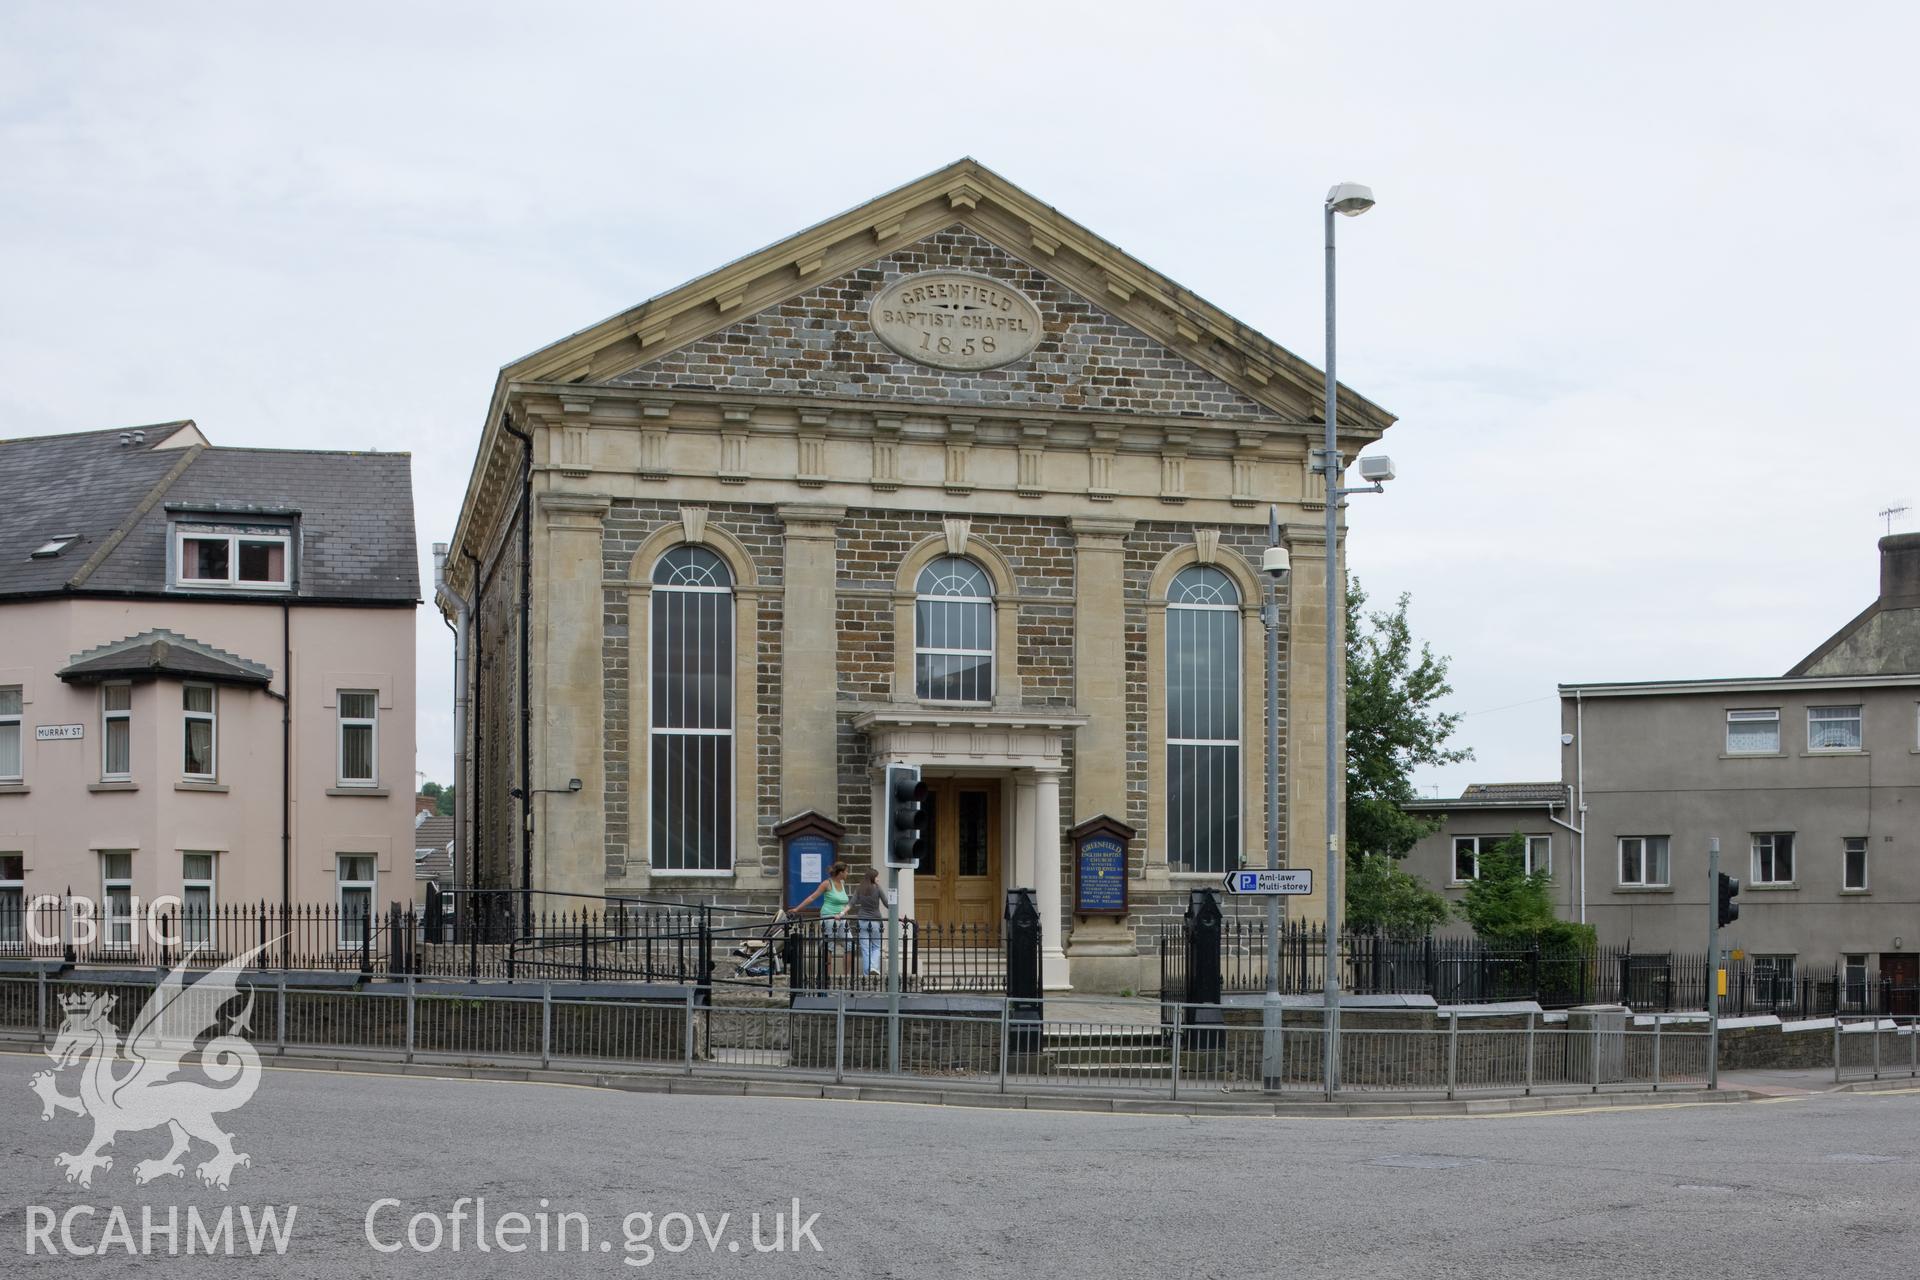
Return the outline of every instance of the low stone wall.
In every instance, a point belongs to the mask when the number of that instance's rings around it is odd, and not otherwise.
[[[902,996],[901,1001],[900,1040],[901,1070],[916,1075],[997,1075],[1000,1068],[1001,1013],[998,1001],[981,1001],[955,997]],[[884,997],[860,997],[847,1000],[843,1050],[838,1045],[837,1003],[832,998],[802,997],[795,1002],[791,1026],[792,1065],[808,1069],[833,1071],[838,1060],[845,1071],[870,1072],[888,1070],[887,1002]]]

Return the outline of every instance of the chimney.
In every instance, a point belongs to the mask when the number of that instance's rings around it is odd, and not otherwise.
[[[1920,608],[1920,532],[1887,535],[1878,541],[1881,558],[1880,605],[1882,609],[1901,609]]]
[[[435,797],[416,794],[416,819],[423,816],[434,816],[437,812],[438,801]]]

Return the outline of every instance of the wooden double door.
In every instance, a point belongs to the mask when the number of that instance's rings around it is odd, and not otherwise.
[[[925,926],[991,925],[1001,917],[1003,890],[1000,807],[1002,786],[999,779],[939,778],[925,780],[919,820],[920,839],[916,848],[920,862],[914,884],[916,919]]]

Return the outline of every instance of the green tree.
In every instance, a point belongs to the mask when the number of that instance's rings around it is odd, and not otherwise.
[[[1468,884],[1460,911],[1480,938],[1491,942],[1531,943],[1558,923],[1553,907],[1551,874],[1545,867],[1529,873],[1525,867],[1526,838],[1518,832],[1479,854],[1477,877]]]
[[[1358,580],[1349,577],[1346,606],[1347,712],[1347,848],[1350,865],[1368,853],[1402,858],[1419,839],[1437,829],[1438,825],[1405,812],[1404,806],[1417,797],[1410,777],[1417,766],[1454,764],[1473,758],[1470,749],[1447,746],[1461,716],[1437,710],[1437,702],[1453,692],[1448,677],[1449,658],[1434,654],[1429,643],[1414,641],[1409,621],[1410,594],[1401,594],[1392,610],[1366,612],[1367,596]]]
[[[425,781],[419,788],[419,794],[436,800],[435,812],[441,816],[453,816],[455,809],[455,788],[450,786],[444,787],[435,781]]]
[[[1345,921],[1348,928],[1380,931],[1397,935],[1424,934],[1447,921],[1454,914],[1446,900],[1417,877],[1403,869],[1395,858],[1385,854],[1366,854],[1349,861],[1346,894]]]

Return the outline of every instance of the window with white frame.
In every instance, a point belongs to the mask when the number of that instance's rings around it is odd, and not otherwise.
[[[1618,841],[1620,874],[1619,881],[1623,887],[1666,887],[1670,882],[1670,835],[1637,835],[1620,837]]]
[[[130,683],[104,683],[101,688],[102,722],[102,781],[125,781],[131,778],[131,717],[132,689]]]
[[[182,887],[181,938],[186,946],[197,946],[211,943],[213,936],[213,917],[215,909],[215,855],[210,852],[184,852],[182,856]]]
[[[1868,871],[1868,837],[1845,837],[1843,841],[1843,889],[1850,891],[1865,891],[1869,888]]]
[[[1812,706],[1808,707],[1808,751],[1859,751],[1862,747],[1862,707],[1856,705]]]
[[[916,697],[928,701],[987,703],[993,697],[994,609],[991,582],[981,566],[963,557],[945,556],[930,563],[919,575],[916,586],[915,625],[915,665]]]
[[[1847,1007],[1854,1010],[1864,1010],[1867,1000],[1869,977],[1869,956],[1863,953],[1850,953],[1842,956],[1843,965],[1844,999]]]
[[[122,947],[130,946],[133,940],[132,851],[101,851],[102,878],[101,917],[100,926],[102,939],[110,946]]]
[[[207,684],[185,684],[183,688],[183,774],[189,779],[212,781],[216,776],[217,724],[217,694],[214,686]]]
[[[19,853],[0,853],[0,948],[20,948],[25,937],[24,855]]]
[[[289,574],[291,535],[287,528],[274,526],[247,527],[183,526],[176,529],[176,584],[184,587],[259,590],[284,589],[290,585]]]
[[[1789,832],[1765,832],[1752,834],[1753,882],[1757,885],[1784,885],[1794,882],[1794,834]]]
[[[1490,835],[1456,836],[1453,841],[1453,883],[1463,883],[1480,878],[1480,858],[1513,836]],[[1524,835],[1523,871],[1527,874],[1551,870],[1550,837],[1546,835]]]
[[[337,856],[337,876],[339,943],[342,948],[357,948],[372,935],[376,882],[376,858],[370,854],[342,854]]]
[[[1796,955],[1755,955],[1752,961],[1755,1004],[1764,1007],[1790,1006],[1795,1002]]]
[[[685,544],[664,554],[654,567],[650,603],[649,658],[650,864],[655,871],[717,873],[731,871],[733,850],[735,651],[733,578],[724,561],[708,548]]]
[[[1731,710],[1727,711],[1726,753],[1730,755],[1751,754],[1780,754],[1780,713],[1777,709]]]
[[[23,691],[21,686],[0,686],[0,782],[19,782],[23,776],[23,744],[22,733]]]
[[[1239,865],[1241,856],[1241,690],[1240,595],[1229,577],[1212,566],[1195,565],[1182,570],[1170,584],[1165,622],[1167,699],[1167,854],[1171,870],[1218,874]]]
[[[378,697],[376,690],[340,690],[337,694],[338,727],[337,778],[340,787],[373,787],[377,784],[378,745],[377,741]]]

